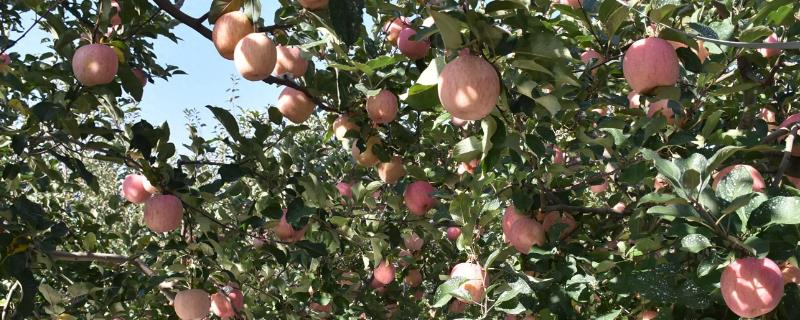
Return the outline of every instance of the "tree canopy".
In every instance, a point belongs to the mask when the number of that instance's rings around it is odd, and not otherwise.
[[[800,3],[792,0],[558,0],[394,0],[280,0],[277,12],[263,12],[261,0],[210,0],[208,13],[195,17],[182,11],[183,0],[13,0],[0,3],[0,252],[1,319],[173,319],[177,318],[304,319],[308,318],[663,319],[799,318],[800,170],[798,98]],[[186,129],[142,120],[137,104],[150,87],[185,73],[158,60],[152,44],[159,37],[181,42],[172,30],[182,23],[204,37],[247,78],[285,91],[265,109],[201,106],[214,114],[212,124],[193,118]],[[14,46],[35,27],[46,31],[42,54],[19,54]],[[172,130],[189,130],[190,140],[181,144],[169,138]],[[212,135],[200,136],[199,126],[218,128]],[[274,25],[265,25],[265,14],[274,14]]]

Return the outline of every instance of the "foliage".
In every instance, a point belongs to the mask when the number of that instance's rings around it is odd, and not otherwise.
[[[795,41],[779,57],[765,58],[753,48],[774,31],[783,39],[798,39],[800,5],[795,1],[640,1],[586,0],[578,9],[544,0],[422,1],[331,0],[328,10],[307,11],[294,1],[282,0],[270,33],[277,43],[298,45],[317,65],[296,81],[271,77],[264,84],[293,84],[317,99],[320,110],[302,125],[291,125],[275,107],[236,113],[230,107],[204,106],[214,114],[216,134],[202,138],[196,121],[188,128],[192,139],[182,148],[170,140],[171,127],[139,119],[136,103],[146,92],[131,71],[138,67],[160,82],[182,73],[178,67],[160,64],[151,45],[157,36],[179,41],[171,31],[180,21],[203,33],[205,22],[240,7],[264,28],[260,0],[212,0],[208,16],[192,21],[174,15],[179,8],[165,0],[119,0],[123,28],[105,35],[111,20],[110,1],[29,0],[0,3],[0,45],[12,60],[0,73],[0,285],[8,294],[2,316],[69,319],[176,318],[169,301],[176,291],[192,287],[214,293],[233,281],[245,292],[245,318],[305,318],[321,316],[309,304],[332,305],[336,318],[496,318],[506,314],[571,319],[634,317],[643,310],[658,310],[660,318],[733,318],[717,290],[722,269],[735,257],[754,256],[796,261],[800,233],[797,209],[800,193],[786,178],[800,178],[800,159],[790,155],[797,128],[782,131],[760,116],[766,107],[782,120],[797,110],[798,55]],[[497,108],[485,119],[456,128],[439,103],[436,84],[440,70],[464,46],[488,59],[502,77],[502,90]],[[640,98],[643,106],[666,98],[679,121],[672,122],[628,105],[629,88],[622,74],[622,55],[628,45],[657,31],[661,38],[680,42],[681,80],[673,87],[662,87]],[[141,221],[142,206],[126,202],[117,192],[122,177],[141,172],[160,190],[181,198],[185,209],[182,229],[161,235],[148,230]],[[503,208],[512,205],[530,216],[549,211],[569,211],[579,227],[562,240],[563,223],[551,228],[547,243],[521,255],[503,241],[501,223]],[[123,56],[115,82],[86,88],[75,80],[69,63],[76,48],[91,41],[109,44]],[[431,37],[433,47],[427,59],[410,62],[385,40],[384,23],[400,16],[410,17],[420,39]],[[470,295],[459,288],[465,279],[447,279],[453,264],[475,260],[489,271],[486,299],[469,305],[463,315],[449,313],[447,304]],[[358,166],[351,158],[351,145],[363,150],[372,135],[383,141],[373,150],[382,162],[401,155],[408,175],[395,185],[382,184],[374,168]],[[386,125],[371,126],[363,102],[381,88],[400,96],[399,119]],[[410,214],[402,200],[406,184],[426,179],[437,188],[438,205],[421,218]],[[27,13],[43,17],[34,26],[49,31],[45,54],[16,54],[10,35],[24,33]],[[371,270],[385,258],[397,265],[397,280],[382,289],[370,289]],[[753,192],[754,180],[745,169],[736,168],[712,189],[714,173],[732,164],[749,164],[765,175],[767,189]],[[308,227],[304,239],[293,244],[278,240],[271,231],[282,216],[296,229]],[[790,284],[773,318],[797,318],[798,290]],[[348,133],[348,143],[335,139],[331,125],[344,113],[362,128]],[[403,235],[412,231],[426,241],[421,252],[403,253]],[[411,268],[421,270],[424,281],[419,290],[402,283],[402,278]],[[580,61],[580,54],[590,47],[608,59],[588,65]],[[456,174],[460,161],[481,160],[475,174]],[[353,198],[342,197],[335,186],[340,180],[353,183]],[[463,229],[457,241],[447,240],[445,230],[452,225]],[[554,161],[554,146],[566,152],[566,162]],[[589,187],[608,181],[608,190],[594,194]],[[118,254],[75,258],[75,252]],[[696,53],[703,45],[711,55],[702,61]],[[434,18],[433,28],[420,27],[425,16]],[[628,206],[622,213],[610,209],[620,202]],[[655,190],[657,179],[665,179],[669,186]]]

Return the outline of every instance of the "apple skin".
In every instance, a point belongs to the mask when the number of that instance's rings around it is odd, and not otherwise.
[[[642,93],[648,93],[657,87],[664,86],[672,86],[676,84],[679,78],[680,67],[679,60],[674,48],[665,40],[653,37],[641,39],[633,43],[626,52],[623,61],[623,73],[630,86],[634,91]]]
[[[480,120],[492,112],[499,100],[500,94],[500,81],[499,76],[493,65],[483,58],[471,54],[468,49],[463,49],[457,58],[446,64],[438,78],[438,93],[439,99],[444,109],[456,118],[469,121]]]
[[[72,69],[75,76],[78,81],[85,86],[89,87],[111,83],[117,75],[119,60],[113,48],[103,44],[90,44],[82,46],[76,50],[72,60]]]
[[[722,274],[720,281],[720,289],[723,299],[730,310],[741,317],[750,318],[755,318],[770,312],[778,305],[784,293],[784,278],[780,268],[772,260],[765,258],[746,257],[735,260],[726,267]]]

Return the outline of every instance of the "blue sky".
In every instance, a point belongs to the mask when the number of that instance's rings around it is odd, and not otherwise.
[[[217,52],[212,43],[184,25],[174,28],[175,35],[184,40],[176,44],[162,37],[154,42],[154,50],[158,57],[157,61],[163,66],[167,64],[175,65],[188,74],[175,76],[168,81],[156,79],[155,83],[148,83],[144,90],[144,94],[140,106],[142,110],[141,117],[155,125],[159,125],[167,120],[171,129],[171,141],[179,145],[188,142],[188,133],[185,128],[186,122],[182,111],[187,108],[195,108],[200,112],[201,120],[209,126],[201,131],[201,135],[207,136],[216,122],[211,114],[204,106],[213,105],[229,108],[227,100],[231,94],[225,91],[232,86],[231,76],[239,78],[238,89],[238,104],[244,108],[265,108],[276,101],[281,88],[261,82],[252,82],[241,79],[232,62],[221,57]],[[21,54],[32,53],[41,53],[49,50],[39,42],[47,34],[35,29],[11,50]],[[183,10],[196,18],[209,9],[209,1],[186,1]],[[275,10],[279,7],[276,1],[262,1],[262,16],[266,24],[272,24]],[[33,16],[30,16],[26,26],[33,22]],[[179,146],[178,150],[186,150]]]

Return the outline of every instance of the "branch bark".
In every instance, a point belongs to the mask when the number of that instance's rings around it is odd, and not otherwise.
[[[156,276],[155,272],[141,260],[134,256],[126,256],[114,254],[104,253],[74,252],[56,250],[46,253],[49,257],[56,261],[81,262],[98,262],[116,265],[121,265],[131,263],[137,267],[142,273],[150,277]],[[157,286],[162,293],[171,303],[174,299],[174,295],[168,289],[172,287],[167,282],[163,282]]]
[[[773,181],[773,187],[779,187],[781,183],[783,176],[791,161],[792,151],[797,134],[797,128],[794,128],[789,136],[786,137],[785,141],[785,145],[782,158],[776,174]]]
[[[166,12],[171,16],[194,30],[209,40],[211,40],[211,30],[206,27],[202,24],[202,20],[192,17],[182,11],[168,0],[153,0],[159,8]]]
[[[555,211],[568,211],[578,213],[608,214],[620,214],[619,212],[615,211],[610,208],[593,208],[577,206],[563,205],[551,205],[549,206],[542,207],[542,211],[546,212]],[[622,214],[625,215],[632,213],[632,210],[626,208],[626,210],[621,213]]]

